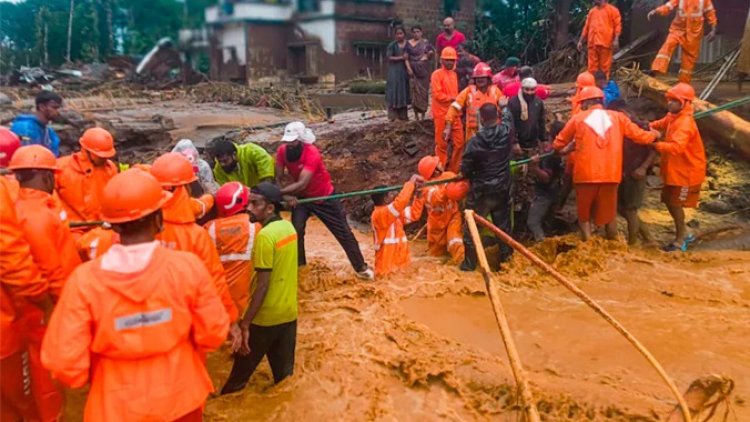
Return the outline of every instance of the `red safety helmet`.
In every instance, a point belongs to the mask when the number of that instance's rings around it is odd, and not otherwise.
[[[136,168],[127,170],[112,177],[105,186],[101,199],[103,220],[109,223],[124,223],[140,219],[160,209],[171,197],[171,193],[164,191],[154,176],[142,170]]]
[[[87,129],[79,140],[80,145],[85,150],[96,156],[103,158],[112,158],[116,153],[114,146],[114,139],[110,132],[102,128],[96,127],[94,128]]]
[[[603,91],[597,87],[593,86],[587,86],[582,89],[579,95],[579,100],[582,101],[593,99],[603,99],[604,95]]]
[[[38,169],[50,170],[55,171],[59,170],[56,158],[50,150],[40,145],[35,145],[21,146],[13,155],[8,166],[9,170]]]
[[[466,196],[470,188],[470,184],[467,179],[463,179],[458,181],[448,183],[445,190],[446,195],[450,200],[457,201],[463,200]]]
[[[249,201],[250,191],[246,186],[239,182],[233,181],[235,182],[229,182],[220,187],[216,193],[216,204],[220,217],[226,217],[234,215],[245,209]]]
[[[7,167],[14,153],[21,145],[20,138],[6,127],[0,127],[0,167]]]
[[[483,62],[479,62],[473,69],[472,78],[492,78],[493,74],[491,69],[489,65]]]
[[[439,158],[436,156],[425,156],[419,161],[418,166],[418,173],[426,180],[430,180],[433,176],[433,175],[439,164]]]
[[[580,89],[584,87],[591,86],[591,87],[596,86],[595,82],[595,78],[593,74],[587,71],[578,75],[576,81],[576,87]]]
[[[695,98],[695,93],[694,89],[690,84],[686,83],[678,83],[672,87],[666,92],[665,96],[668,98],[676,99],[683,102],[692,102]]]
[[[170,152],[162,155],[155,160],[151,167],[151,173],[160,183],[164,187],[182,186],[193,182],[198,179],[189,160],[182,154],[174,152]]]

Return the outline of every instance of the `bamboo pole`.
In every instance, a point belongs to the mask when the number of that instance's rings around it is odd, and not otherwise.
[[[495,291],[492,287],[489,275],[490,271],[486,256],[474,218],[474,214],[473,210],[465,210],[466,221],[473,239],[482,274],[484,279],[485,285],[505,347],[512,371],[523,402],[523,406],[528,422],[540,422],[540,417],[531,393],[528,381],[517,351],[510,329],[504,309],[500,300]]]
[[[492,223],[478,215],[474,215],[474,219],[489,229],[499,237],[507,244],[538,266],[550,274],[561,284],[577,296],[627,339],[647,360],[666,384],[678,402],[685,422],[692,422],[691,414],[685,401],[677,387],[661,365],[639,340],[634,336],[617,320],[576,285],[568,280],[556,270]]]

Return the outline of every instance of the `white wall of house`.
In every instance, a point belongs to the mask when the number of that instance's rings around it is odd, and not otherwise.
[[[294,12],[294,4],[274,4],[252,3],[235,3],[232,15],[220,15],[220,6],[211,6],[205,9],[205,13],[206,23],[230,22],[234,21],[249,20],[284,21],[290,20]],[[333,0],[324,0],[328,2]]]
[[[230,61],[232,56],[231,49],[234,48],[239,65],[246,65],[246,34],[245,25],[242,23],[236,23],[222,29],[219,35],[219,40],[222,51],[222,59],[224,64]]]
[[[330,54],[334,54],[336,51],[336,25],[335,21],[332,17],[324,19],[305,22],[299,22],[299,28],[304,32],[306,36],[314,37],[320,39],[323,50]]]

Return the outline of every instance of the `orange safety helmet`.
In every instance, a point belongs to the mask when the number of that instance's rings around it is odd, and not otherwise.
[[[198,178],[193,169],[192,163],[181,153],[171,152],[162,155],[155,160],[151,167],[151,173],[160,183],[164,187],[182,186],[196,181]]]
[[[473,69],[472,78],[492,78],[492,71],[489,65],[483,62],[479,62]]]
[[[579,95],[579,100],[582,101],[593,99],[603,99],[604,95],[603,91],[597,87],[593,86],[585,86],[581,91]]]
[[[79,141],[80,144],[83,149],[98,157],[105,158],[110,158],[114,156],[116,152],[114,146],[114,139],[110,132],[102,128],[96,127],[94,128],[86,129]]]
[[[0,167],[7,167],[14,153],[21,145],[20,138],[6,127],[0,127]]]
[[[441,52],[440,58],[446,60],[456,60],[458,59],[456,50],[452,47],[445,47]]]
[[[239,182],[233,181],[235,182],[229,182],[220,187],[216,193],[216,205],[220,216],[225,217],[234,215],[245,209],[249,201],[250,191],[246,186]]]
[[[129,169],[112,177],[105,186],[101,200],[103,220],[109,224],[124,223],[140,219],[160,209],[171,197],[171,193],[164,191],[154,176],[139,169]]]
[[[447,197],[451,200],[455,201],[459,201],[465,198],[470,188],[470,184],[467,179],[463,179],[458,181],[448,183],[445,192]]]
[[[55,171],[59,170],[55,156],[49,149],[40,145],[34,145],[22,146],[14,153],[8,166],[9,170],[38,169],[50,170]]]
[[[595,78],[593,74],[587,71],[578,75],[576,81],[576,87],[580,89],[584,87],[591,87],[596,86],[595,82]]]
[[[695,98],[695,93],[694,89],[690,84],[686,83],[678,83],[672,87],[666,92],[665,96],[668,98],[676,99],[683,102],[692,102]]]
[[[426,180],[432,179],[433,175],[439,164],[439,158],[436,156],[425,156],[419,161],[418,166],[418,173]]]

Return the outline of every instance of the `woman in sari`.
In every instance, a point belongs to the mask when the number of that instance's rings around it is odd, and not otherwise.
[[[407,107],[411,101],[409,89],[409,75],[411,72],[408,68],[409,64],[406,59],[405,50],[407,43],[405,36],[405,30],[402,26],[395,27],[395,40],[389,44],[387,48],[388,66],[388,72],[386,86],[386,101],[388,108],[388,115],[390,120],[408,120]]]
[[[412,39],[408,41],[405,50],[408,59],[412,104],[413,109],[417,120],[423,120],[429,104],[429,98],[430,78],[432,70],[432,63],[435,52],[434,48],[423,36],[422,28],[419,25],[412,27]]]

